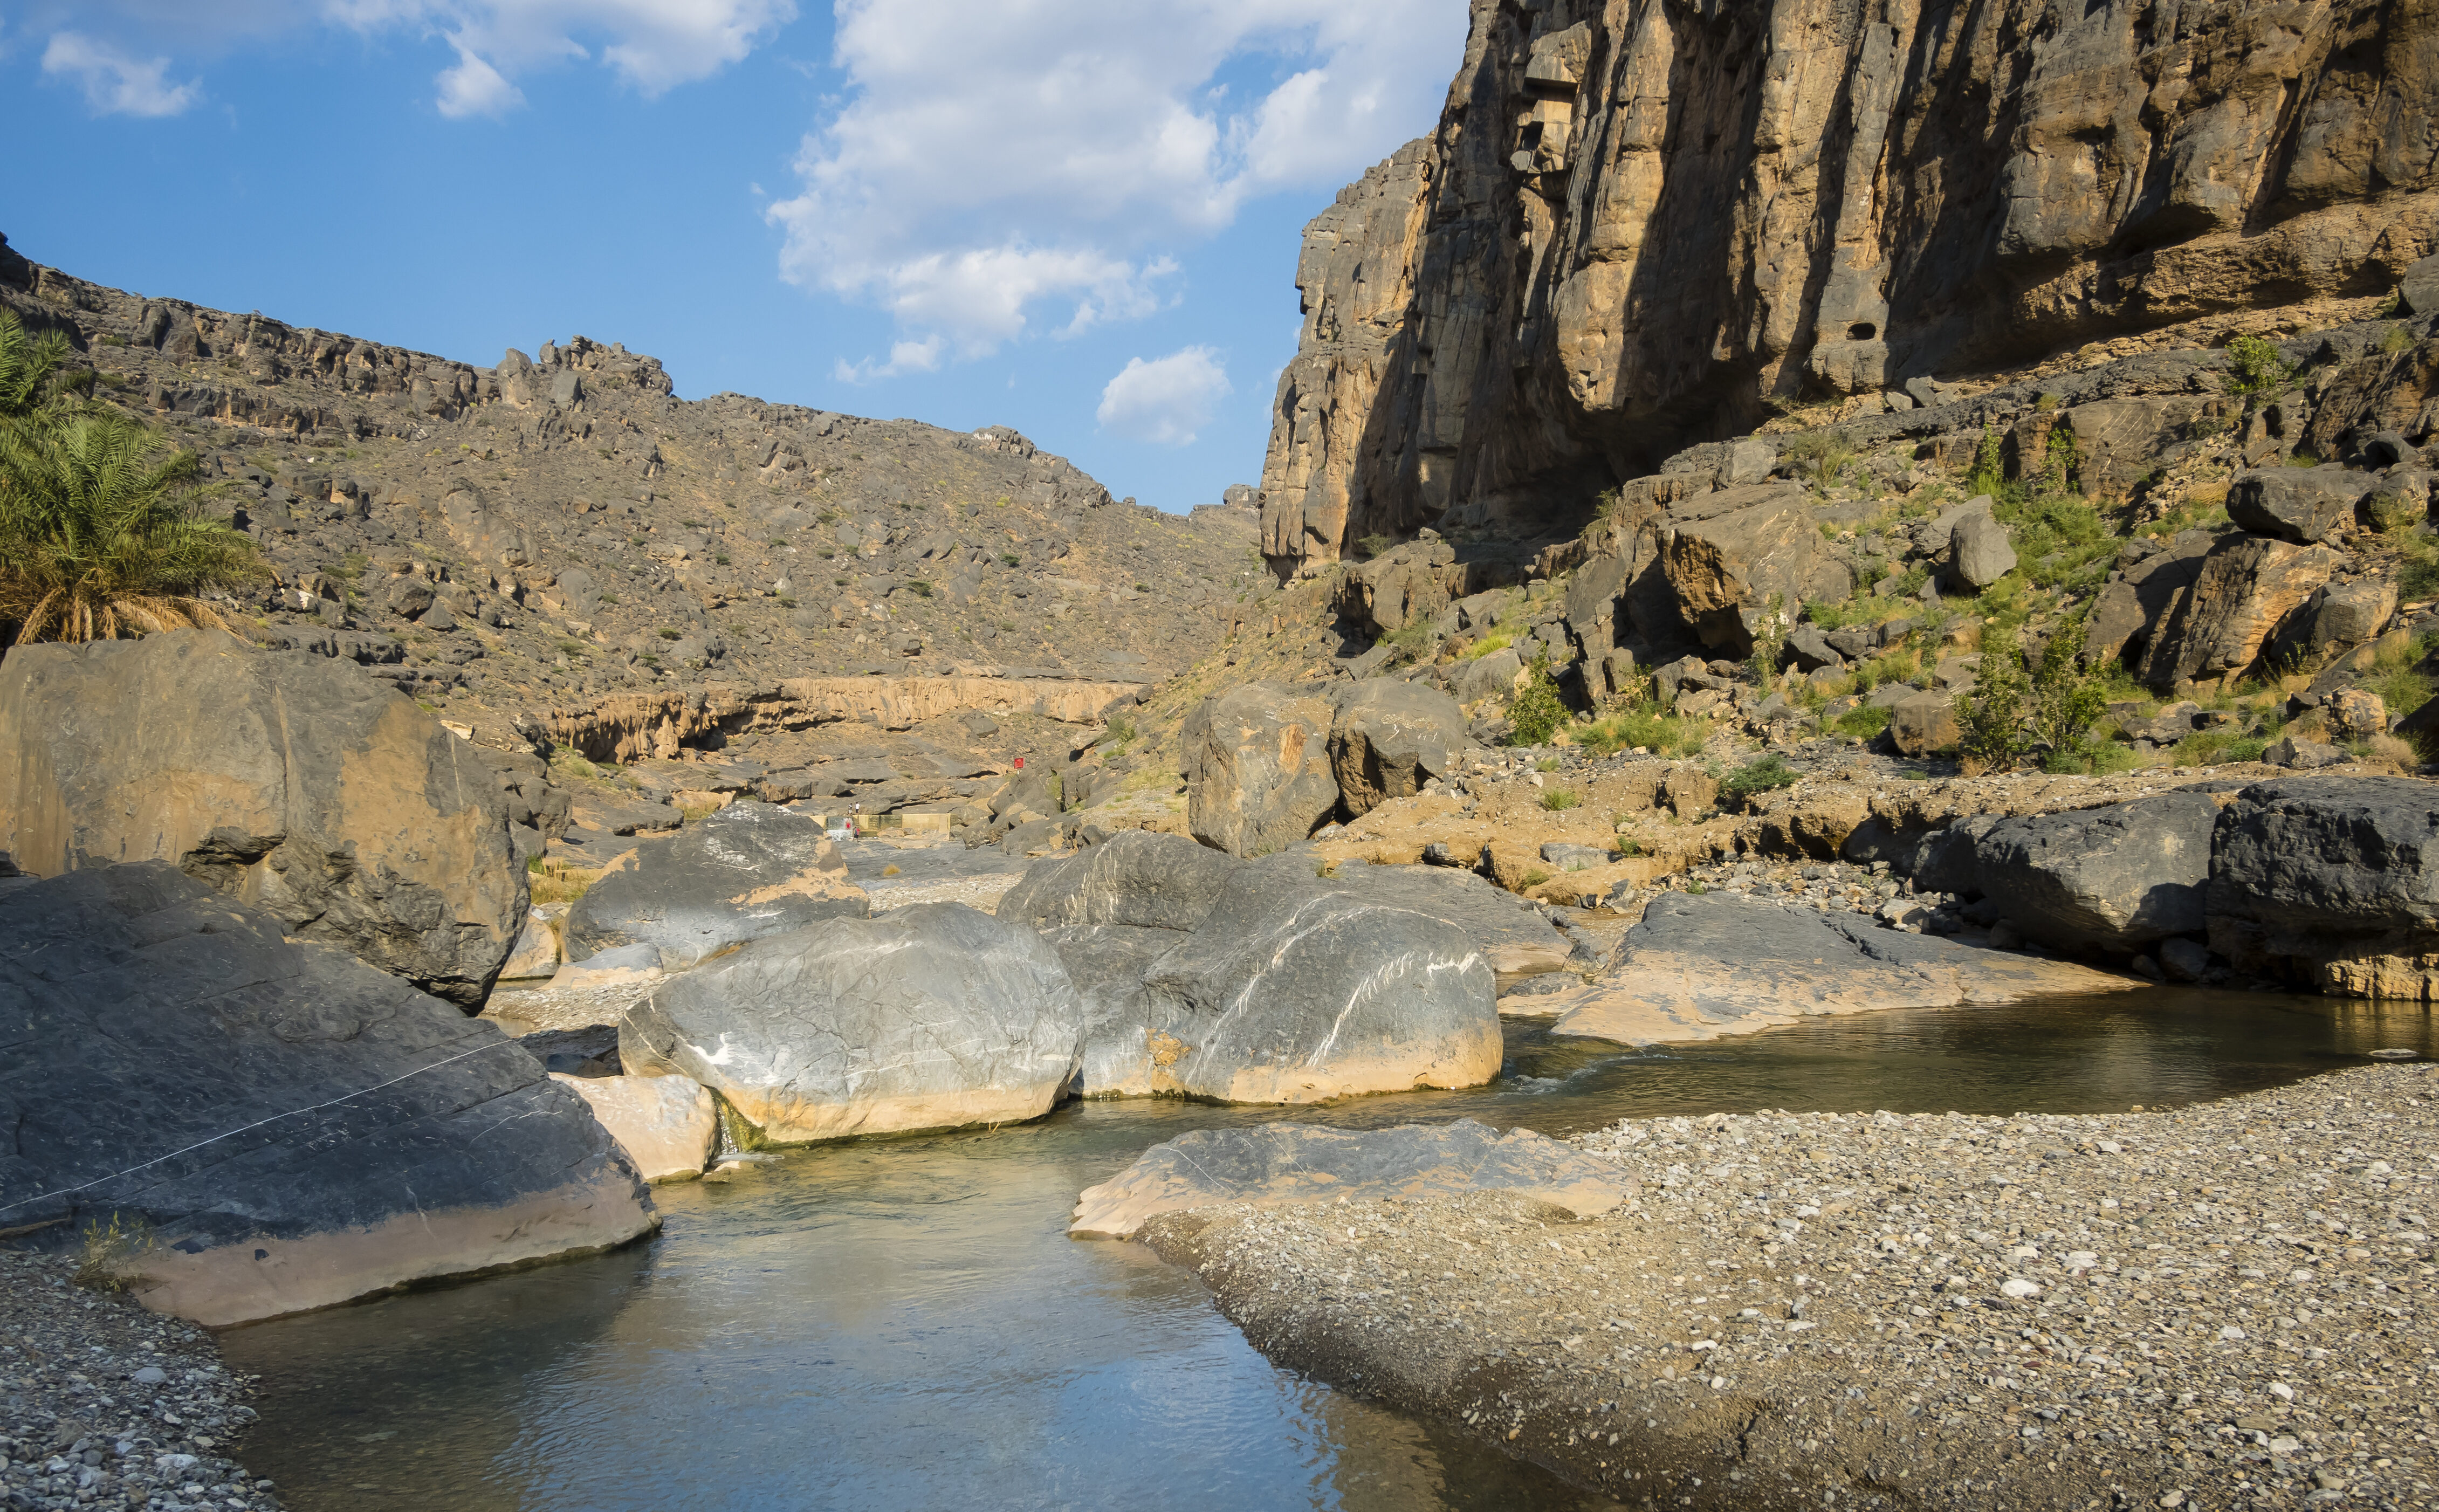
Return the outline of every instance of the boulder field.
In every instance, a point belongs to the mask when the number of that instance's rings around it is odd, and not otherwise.
[[[652,1232],[659,1220],[635,1169],[580,1099],[496,1027],[326,944],[285,938],[282,919],[157,861],[80,869],[0,891],[0,995],[10,1004],[0,1067],[0,1118],[13,1132],[0,1162],[0,1224],[61,1245],[115,1223],[131,1236],[123,1273],[145,1305],[220,1326],[321,1307],[404,1286],[599,1251]]]

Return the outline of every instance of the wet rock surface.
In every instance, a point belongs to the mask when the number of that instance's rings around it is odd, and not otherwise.
[[[1499,1193],[1273,1210],[1228,1204],[1152,1219],[1144,1236],[1161,1254],[1198,1271],[1251,1342],[1277,1361],[1484,1439],[1633,1504],[1705,1507],[2416,1506],[2439,1497],[2427,1406],[2434,1252],[2428,1219],[2439,1073],[2380,1066],[2176,1112],[2104,1115],[1759,1114],[1626,1121],[1571,1141],[1638,1184],[1635,1198],[1606,1217],[1574,1223]]]
[[[228,1372],[208,1334],[185,1322],[145,1311],[123,1295],[76,1285],[76,1259],[0,1250],[0,1504],[29,1512],[89,1508],[140,1512],[209,1507],[271,1512],[282,1505],[272,1482],[252,1475],[230,1455],[255,1419],[252,1379]]]

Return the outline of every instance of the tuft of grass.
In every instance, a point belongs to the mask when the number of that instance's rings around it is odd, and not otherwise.
[[[907,581],[906,587],[918,597],[929,598],[934,596],[934,585],[926,579],[914,578]]]
[[[1825,489],[1835,483],[1856,454],[1851,441],[1834,429],[1799,434],[1787,442],[1786,453],[1811,470],[1815,486]]]
[[[1362,537],[1356,543],[1362,559],[1371,560],[1379,558],[1394,547],[1397,543],[1393,537],[1378,532]]]
[[[1866,705],[1848,710],[1836,720],[1834,729],[1843,736],[1867,739],[1876,737],[1887,728],[1892,720],[1892,711],[1885,707],[1874,707]]]
[[[1495,632],[1467,647],[1459,656],[1459,660],[1474,660],[1508,647],[1512,644],[1512,636],[1503,631]]]
[[[1522,884],[1525,889],[1537,886],[1550,880],[1552,874],[1539,867],[1526,871],[1522,880]]]
[[[598,878],[599,873],[573,867],[563,861],[553,861],[536,855],[527,862],[529,896],[534,903],[543,904],[563,902],[572,904],[582,897]]]
[[[1616,713],[1575,727],[1570,736],[1574,743],[1604,757],[1637,746],[1664,754],[1690,756],[1700,752],[1712,731],[1708,721],[1677,717],[1665,711],[1655,700],[1645,700]]]
[[[1542,792],[1539,801],[1543,809],[1551,811],[1564,811],[1577,807],[1580,800],[1575,791],[1563,789],[1549,789]]]
[[[134,1266],[154,1246],[151,1224],[139,1215],[132,1217],[114,1211],[107,1220],[89,1219],[82,1232],[79,1264],[72,1277],[77,1285],[92,1290],[114,1293],[126,1291],[145,1278]]]
[[[1773,753],[1752,761],[1728,775],[1722,783],[1722,790],[1738,796],[1748,796],[1790,786],[1800,780],[1802,774],[1788,766],[1782,758]]]

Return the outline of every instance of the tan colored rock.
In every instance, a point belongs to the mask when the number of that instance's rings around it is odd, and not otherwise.
[[[554,1073],[552,1077],[581,1096],[645,1181],[656,1183],[699,1177],[718,1146],[718,1112],[712,1093],[686,1077],[632,1076],[583,1077]]]
[[[1633,1043],[1689,1042],[1754,1032],[1809,1017],[1896,1007],[1922,1008],[2007,1003],[2038,996],[2132,989],[2147,984],[2074,964],[1881,929],[1854,914],[1827,915],[1735,896],[1668,894],[1654,901],[1620,946],[1620,960],[1586,987],[1535,999],[1537,1011],[1559,1013],[1553,1034]]]
[[[2185,681],[2247,672],[2258,662],[2270,634],[2329,578],[2342,559],[2332,549],[2255,536],[2236,535],[2226,538],[2206,556],[2192,587],[2176,596],[2163,625],[2155,631],[2139,667],[2140,680],[2165,692]]]
[[[1890,738],[1900,753],[1916,756],[1953,748],[1963,736],[1955,715],[1954,698],[1945,692],[1924,690],[1902,700],[1891,707]]]
[[[608,697],[587,707],[554,709],[547,722],[552,739],[596,760],[672,759],[689,743],[714,734],[794,729],[870,719],[887,729],[905,729],[931,720],[970,710],[999,714],[1030,713],[1069,723],[1093,724],[1113,701],[1136,691],[1140,684],[967,676],[889,678],[872,677],[792,679],[763,688],[724,683]]]
[[[1525,1129],[1498,1132],[1469,1118],[1444,1123],[1357,1131],[1279,1122],[1249,1128],[1199,1130],[1151,1147],[1116,1177],[1081,1192],[1071,1218],[1071,1237],[1127,1238],[1158,1215],[1225,1203],[1270,1207],[1309,1203],[1379,1204],[1469,1191],[1502,1191],[1539,1201],[1583,1218],[1609,1212],[1634,1196],[1634,1184],[1617,1179],[1613,1165]]]
[[[1843,600],[1852,592],[1853,575],[1820,535],[1807,493],[1799,487],[1758,485],[1720,490],[1670,507],[1672,533],[1662,550],[1660,568],[1676,598],[1679,613],[1708,647],[1735,659],[1749,655],[1754,640],[1747,615],[1773,613],[1789,624],[1807,600]]]
[[[525,872],[511,854],[506,810],[491,769],[412,701],[345,664],[307,653],[261,651],[220,631],[188,631],[128,641],[12,648],[0,669],[0,841],[25,871],[46,877],[91,865],[164,860],[240,901],[268,909],[298,937],[331,944],[467,1008],[479,1006],[517,937],[526,908]]]

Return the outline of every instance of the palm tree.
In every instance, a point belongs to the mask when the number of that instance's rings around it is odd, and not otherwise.
[[[16,313],[0,308],[0,422],[25,418],[60,408],[64,402],[63,389],[80,385],[66,378],[55,382],[70,346],[64,334],[53,329],[37,338],[29,337]]]
[[[265,572],[250,538],[202,511],[213,490],[196,487],[200,468],[191,454],[176,453],[162,461],[151,434],[128,418],[102,406],[68,403],[55,376],[66,346],[53,335],[28,342],[19,322],[0,311],[0,624],[13,626],[16,642],[113,638],[199,626],[229,628],[224,613],[203,596],[259,578]]]

